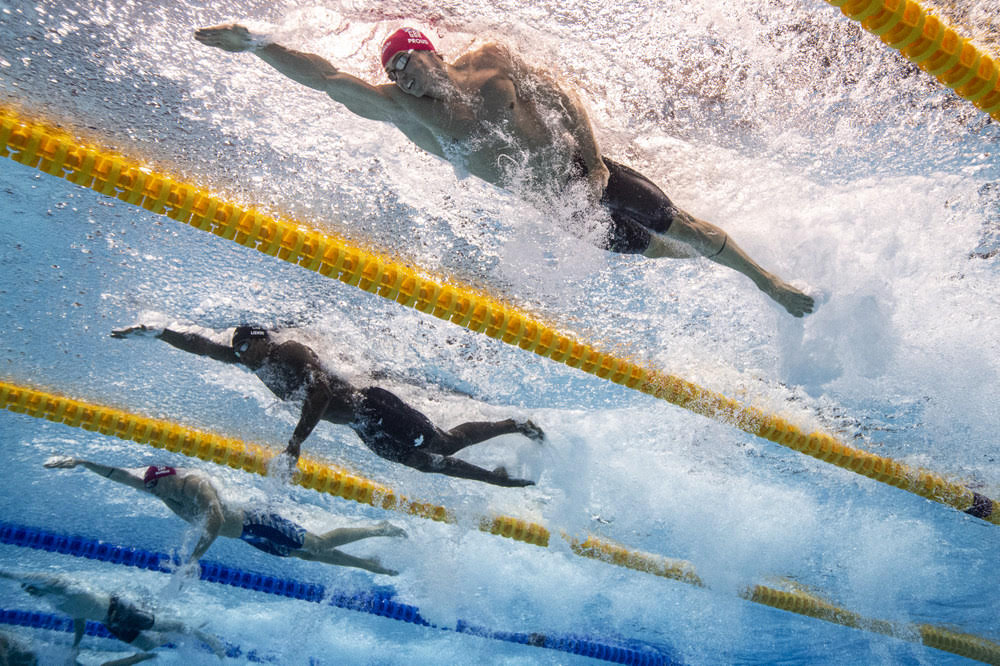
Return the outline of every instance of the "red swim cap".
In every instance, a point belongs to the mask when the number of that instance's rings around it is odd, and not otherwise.
[[[381,54],[381,60],[384,69],[396,54],[402,51],[415,50],[435,51],[434,47],[428,38],[421,32],[412,28],[401,28],[390,35],[383,43]]]
[[[149,466],[145,472],[144,477],[144,482],[147,489],[151,489],[156,486],[159,479],[168,476],[176,475],[177,471],[175,468],[167,466]]]

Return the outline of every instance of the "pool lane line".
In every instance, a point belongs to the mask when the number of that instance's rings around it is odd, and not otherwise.
[[[0,403],[10,410],[125,439],[130,439],[205,460],[237,467],[236,462],[248,464],[247,471],[267,468],[254,457],[247,457],[247,449],[266,451],[261,447],[251,447],[239,441],[144,417],[24,389],[13,393],[6,382],[0,382]],[[755,603],[849,627],[911,641],[918,636],[923,644],[964,656],[983,655],[1000,660],[1000,646],[987,639],[931,625],[909,625],[869,619],[855,612],[841,608],[800,589],[788,591],[754,584],[742,589],[738,596]],[[627,549],[613,542],[590,535],[582,542],[564,532],[560,533],[577,555],[700,587],[706,586],[690,562]],[[331,483],[303,486],[379,507],[407,512],[408,501],[389,501],[386,495],[378,502],[379,493],[370,491],[371,481],[358,477],[349,478],[309,460],[306,465],[315,480],[327,478]],[[549,531],[544,526],[504,516],[479,520],[480,530],[547,548]],[[427,512],[432,505],[415,503],[424,508],[411,515],[454,523],[453,515],[442,506]],[[52,537],[46,540],[34,537],[31,546],[53,551],[62,548]],[[0,530],[0,542],[14,538]],[[301,468],[293,481],[303,485]],[[530,537],[545,534],[544,544]],[[26,541],[19,536],[15,541]]]
[[[0,624],[72,633],[74,629],[73,619],[67,616],[61,616],[42,611],[31,611],[19,609],[0,608]],[[278,663],[276,659],[269,657],[262,657],[255,651],[244,652],[240,646],[224,642],[225,650],[225,656],[229,658],[239,658],[256,663]],[[117,637],[112,634],[103,623],[87,619],[84,633],[89,636],[121,642]],[[176,649],[176,645],[172,643],[167,643],[158,647],[170,649]],[[210,653],[212,652],[210,646],[200,644],[201,649]],[[119,648],[120,651],[127,648]]]
[[[444,280],[434,280],[416,269],[351,244],[342,239],[290,220],[280,220],[220,199],[203,190],[96,147],[82,145],[65,132],[25,120],[9,107],[0,106],[0,156],[181,222],[417,310],[629,388],[634,389],[837,466],[949,506],[993,524],[1000,524],[1000,502],[926,469],[914,468],[897,461],[849,446],[832,435],[819,431],[808,434],[778,415],[770,414],[680,378],[598,350],[559,331],[487,294]]]
[[[913,0],[825,0],[830,4],[839,8],[843,14],[857,22],[867,31],[879,37],[882,42],[900,52],[903,56],[995,120],[1000,121],[1000,62],[940,18]]]
[[[324,585],[247,570],[212,561],[199,560],[199,580],[250,590],[260,593],[291,598],[374,615],[429,628],[476,636],[481,638],[570,653],[603,661],[638,666],[668,666],[679,663],[673,657],[636,640],[616,640],[617,645],[606,638],[536,632],[516,632],[495,630],[460,619],[451,627],[431,623],[422,616],[418,607],[394,600],[395,590],[378,590],[359,592],[342,592],[329,589]],[[0,521],[0,543],[63,554],[163,573],[171,573],[182,563],[170,554],[74,535],[64,535],[38,528]]]

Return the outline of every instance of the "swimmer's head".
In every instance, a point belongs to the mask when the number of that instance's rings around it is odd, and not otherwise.
[[[35,597],[43,597],[55,595],[65,592],[68,588],[67,583],[56,577],[43,574],[24,574],[24,580],[19,584],[23,591]]]
[[[48,591],[43,584],[32,582],[26,582],[21,584],[21,588],[30,595],[38,597],[45,596],[48,592]]]
[[[238,358],[247,351],[250,345],[259,340],[267,341],[269,338],[269,333],[264,329],[259,327],[248,325],[241,325],[236,328],[233,334],[232,341],[232,347]]]
[[[391,34],[383,43],[381,53],[382,67],[388,71],[389,65],[395,55],[403,51],[427,51],[436,52],[435,48],[427,37],[421,32],[412,28],[404,27]]]

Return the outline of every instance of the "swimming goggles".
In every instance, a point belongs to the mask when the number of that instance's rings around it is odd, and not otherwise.
[[[398,75],[397,72],[401,72],[405,70],[413,51],[409,50],[396,57],[391,67],[386,70],[389,80],[396,83]]]
[[[250,345],[250,341],[243,341],[238,347],[234,348],[234,355],[238,358],[248,350]]]

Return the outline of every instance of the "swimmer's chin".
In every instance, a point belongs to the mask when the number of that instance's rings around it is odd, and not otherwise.
[[[396,84],[400,90],[406,94],[416,97],[423,97],[425,91],[418,87],[417,86],[415,81],[411,79],[405,83]]]

